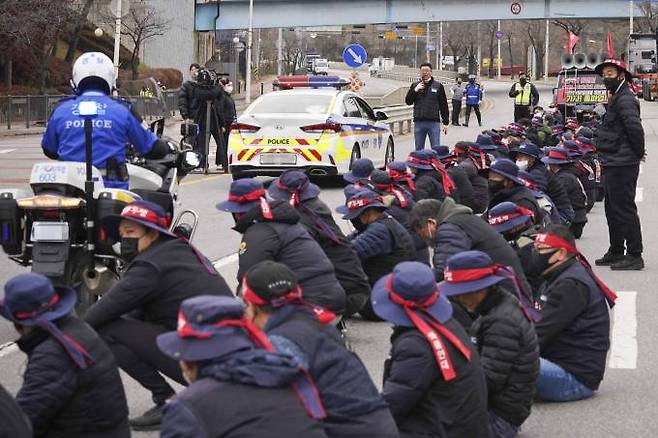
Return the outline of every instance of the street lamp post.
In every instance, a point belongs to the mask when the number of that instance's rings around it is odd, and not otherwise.
[[[245,101],[247,104],[251,103],[251,69],[252,65],[251,58],[252,53],[253,33],[253,14],[254,0],[249,0],[249,23],[247,39],[246,66],[246,85],[245,83],[246,90]]]
[[[235,48],[234,71],[234,84],[236,84],[239,88],[239,44],[240,40],[237,36],[233,38],[234,48]]]
[[[115,79],[118,78],[119,70],[120,43],[121,37],[121,26],[122,4],[122,0],[116,0],[116,13],[115,24],[114,47],[114,52],[113,59],[115,74]]]

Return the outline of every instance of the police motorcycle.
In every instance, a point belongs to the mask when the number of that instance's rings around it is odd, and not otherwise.
[[[87,163],[52,161],[36,163],[32,168],[30,179],[31,190],[17,188],[0,189],[0,245],[10,259],[23,266],[31,266],[32,271],[41,273],[52,279],[54,283],[74,287],[78,293],[78,313],[83,314],[89,306],[112,287],[124,266],[119,257],[119,243],[110,242],[105,231],[100,225],[103,217],[112,214],[119,214],[126,205],[136,200],[145,199],[159,204],[174,217],[174,209],[177,203],[179,182],[201,163],[199,155],[183,140],[179,143],[163,137],[170,147],[169,153],[162,159],[144,159],[128,153],[126,165],[129,177],[129,190],[105,187],[100,171],[91,165],[91,133],[87,138]],[[177,214],[170,227],[174,233],[187,239],[192,239],[198,223],[198,216],[193,210],[185,210]],[[164,118],[151,124],[151,129],[161,137],[164,126]],[[89,130],[93,129],[89,122]]]

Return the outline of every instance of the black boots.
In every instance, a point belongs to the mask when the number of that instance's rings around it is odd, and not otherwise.
[[[140,416],[133,418],[129,420],[129,424],[132,429],[136,431],[140,431],[159,430],[162,421],[164,404],[162,404],[153,407]]]
[[[622,261],[625,258],[624,254],[620,254],[612,253],[608,251],[603,257],[595,260],[595,265],[600,266],[610,266],[615,263]]]
[[[643,258],[639,255],[626,255],[623,259],[611,265],[611,270],[619,271],[640,270],[644,269],[644,263]]]

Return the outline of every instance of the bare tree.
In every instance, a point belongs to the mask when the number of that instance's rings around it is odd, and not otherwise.
[[[526,23],[525,29],[531,46],[532,46],[535,57],[535,65],[537,66],[535,79],[539,79],[541,76],[542,67],[545,55],[545,29],[541,20],[531,20]]]
[[[497,31],[497,23],[493,21],[488,21],[484,31],[488,32],[489,38],[488,44],[489,54],[489,64],[487,73],[489,78],[492,78],[494,75],[494,68],[495,64],[494,53],[494,47],[496,42],[495,35]]]
[[[648,32],[655,33],[658,28],[658,4],[652,1],[648,1],[644,1],[636,2],[637,7],[642,11],[642,19],[638,21],[640,31],[644,32]]]
[[[73,11],[73,24],[70,29],[69,36],[69,44],[65,58],[65,61],[70,63],[72,62],[80,40],[80,35],[84,27],[91,9],[96,0],[84,0],[82,7]]]
[[[138,75],[139,59],[142,46],[146,41],[158,36],[163,36],[169,27],[170,21],[163,18],[158,10],[144,2],[131,2],[129,10],[127,14],[121,17],[122,30],[122,34],[127,36],[133,44],[130,61],[132,73],[132,79],[137,79]],[[112,23],[117,17],[113,15],[104,17],[107,22]]]
[[[457,71],[463,57],[466,53],[466,49],[467,49],[464,38],[466,34],[470,34],[470,32],[466,31],[467,27],[459,24],[455,24],[452,26],[446,26],[444,33],[444,40],[447,47],[449,48],[451,56],[453,56],[453,65],[454,71]]]

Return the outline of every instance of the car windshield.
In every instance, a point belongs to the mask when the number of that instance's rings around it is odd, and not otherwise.
[[[318,62],[317,61],[316,66],[322,67],[326,67],[327,65],[327,63],[325,62]]]
[[[296,113],[309,114],[324,114],[328,112],[328,108],[333,96],[329,95],[301,95],[297,94],[281,95],[272,94],[272,95],[262,97],[256,102],[254,107],[250,112],[254,114],[262,114],[281,113],[292,114]]]

